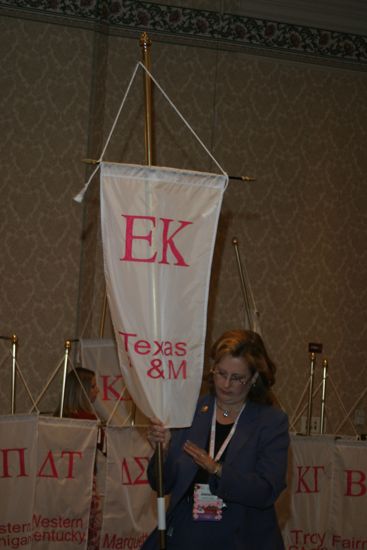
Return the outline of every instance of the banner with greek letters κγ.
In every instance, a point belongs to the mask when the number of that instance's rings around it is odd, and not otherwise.
[[[28,416],[17,415],[13,416],[0,416],[0,548],[21,548],[25,550],[31,549],[32,543],[32,523],[37,462],[37,431],[38,419],[36,415]]]
[[[134,418],[135,424],[140,425],[149,423],[142,413],[135,406],[128,391],[120,368],[116,345],[115,341],[111,339],[83,339],[80,341],[81,349],[81,358],[83,366],[95,372],[99,392],[96,400],[93,404],[100,418],[106,421],[109,419],[109,425],[113,425],[122,426],[130,423],[131,418]]]
[[[315,548],[322,550],[328,550],[328,545],[330,522],[330,504],[333,487],[332,483],[334,452],[334,436],[313,437],[291,436],[291,450],[289,464],[289,477],[287,491],[282,495],[283,505],[286,498],[288,499],[288,518],[280,517],[280,523],[283,530],[283,536],[286,548],[296,550],[304,549],[311,550]]]
[[[156,524],[156,498],[148,483],[146,470],[152,451],[146,439],[145,435],[135,428],[108,427],[106,431],[107,445],[107,463],[103,523],[100,541],[100,548],[139,548],[152,530]]]
[[[169,427],[183,427],[191,424],[201,383],[204,353],[208,293],[212,258],[218,219],[227,176],[216,175],[165,168],[101,163],[101,215],[105,276],[110,310],[117,342],[120,364],[129,391],[134,401],[147,417],[156,416]]]
[[[87,548],[88,532],[91,505],[95,457],[97,438],[97,422],[88,420],[64,419],[40,417],[39,424],[36,490],[33,519],[33,540],[32,549],[43,550],[55,549],[66,550],[81,550]]]

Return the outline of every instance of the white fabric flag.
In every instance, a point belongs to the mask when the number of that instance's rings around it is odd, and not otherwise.
[[[92,493],[94,464],[97,439],[97,423],[89,420],[63,419],[42,417],[39,421],[38,452],[37,478],[33,522],[33,540],[32,549],[42,550],[57,549],[67,550],[86,549],[87,542]]]
[[[206,328],[207,302],[212,258],[219,214],[227,176],[209,174],[164,168],[101,163],[101,218],[106,282],[109,305],[117,342],[120,364],[129,391],[134,401],[147,417],[156,416],[169,427],[190,426],[201,384]]]
[[[327,548],[328,529],[330,525],[330,504],[333,487],[332,483],[334,452],[334,436],[305,437],[292,436],[289,466],[289,478],[287,491],[281,497],[283,508],[286,500],[288,501],[287,512],[287,518],[280,514],[280,523],[283,530],[283,537],[287,549],[297,550],[302,548],[306,550]]]
[[[334,491],[331,509],[331,531],[330,548],[342,549],[349,548],[367,548],[367,442],[344,440],[336,440],[335,449],[335,460]]]
[[[25,550],[31,549],[32,541],[32,525],[37,459],[37,434],[38,416],[30,416],[17,415],[0,417],[0,548],[21,548]]]
[[[155,495],[148,484],[146,469],[151,456],[152,450],[145,437],[137,428],[108,427],[106,431],[107,445],[107,461],[105,495],[103,521],[101,537],[101,548],[139,548],[156,524],[156,504]]]

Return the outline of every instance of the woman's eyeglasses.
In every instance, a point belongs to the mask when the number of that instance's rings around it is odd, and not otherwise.
[[[229,380],[230,383],[239,384],[245,385],[249,380],[249,378],[245,376],[242,376],[238,374],[230,374],[218,368],[215,368],[211,370],[211,372],[220,379],[225,380],[225,381]]]

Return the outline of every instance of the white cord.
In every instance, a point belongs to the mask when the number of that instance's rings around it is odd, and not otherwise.
[[[219,168],[223,175],[227,175],[226,173],[202,141],[180,112],[173,103],[146,67],[139,61],[140,66],[144,69],[159,89],[163,95],[175,111],[187,127],[192,133],[201,145],[217,166]]]
[[[228,178],[227,174],[208,149],[171,100],[150,72],[141,61],[136,64],[136,65],[120,106],[101,154],[97,162],[98,164],[85,184],[82,189],[74,198],[75,201],[81,203],[92,179],[99,169],[105,153],[108,146],[129,92],[136,75],[139,65],[148,74],[168,102],[177,114],[197,140],[223,174],[223,175],[227,176],[227,186],[228,182]]]

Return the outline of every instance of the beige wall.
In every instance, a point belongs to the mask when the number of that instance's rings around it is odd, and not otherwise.
[[[305,387],[309,373],[308,342],[320,341],[329,360],[331,380],[347,410],[354,404],[367,384],[366,315],[367,299],[366,212],[367,72],[328,65],[235,51],[189,43],[173,44],[155,37],[152,50],[152,69],[156,78],[222,166],[231,175],[254,175],[257,181],[250,184],[231,181],[225,195],[213,268],[208,321],[208,344],[227,328],[244,326],[244,307],[231,238],[237,235],[261,318],[263,335],[279,367],[277,393],[286,410],[292,414]],[[1,152],[1,234],[2,238],[1,335],[19,335],[18,364],[35,395],[62,359],[65,338],[98,336],[104,287],[102,274],[97,185],[93,185],[83,206],[72,201],[88,175],[81,158],[97,157],[111,126],[136,62],[140,59],[139,39],[116,32],[108,36],[88,28],[5,16],[0,18],[0,35],[7,52],[2,67],[0,103],[4,125]],[[157,92],[155,98],[156,164],[199,170],[215,170],[212,162]],[[138,163],[144,162],[142,81],[138,74],[105,159]],[[6,356],[9,344],[0,342],[2,363],[1,414],[10,408],[10,360]],[[333,432],[344,414],[329,382],[328,425]],[[54,408],[57,380],[42,406],[45,410]],[[19,384],[18,410],[25,410],[26,397]],[[317,384],[320,380],[321,357],[317,368]],[[367,397],[359,406],[367,413]]]

